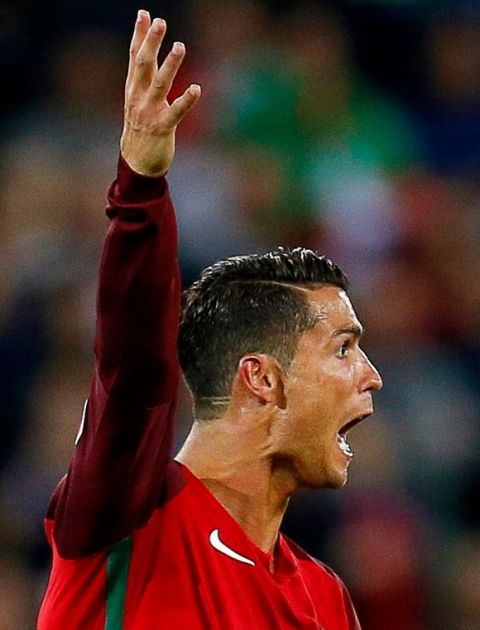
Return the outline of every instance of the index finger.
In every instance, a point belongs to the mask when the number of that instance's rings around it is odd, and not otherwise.
[[[149,12],[145,10],[138,10],[137,17],[130,45],[129,54],[129,62],[125,89],[127,93],[129,90],[134,72],[136,56],[143,42],[151,24],[151,20]]]

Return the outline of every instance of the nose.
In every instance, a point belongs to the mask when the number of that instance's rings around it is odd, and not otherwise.
[[[363,353],[364,357],[364,369],[362,377],[361,386],[362,391],[376,391],[380,390],[383,386],[383,381],[377,369],[373,364],[365,353]]]

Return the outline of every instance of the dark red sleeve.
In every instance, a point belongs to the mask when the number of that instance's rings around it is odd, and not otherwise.
[[[111,220],[101,259],[97,303],[97,323],[95,341],[95,371],[83,424],[68,473],[56,490],[49,509],[49,517],[54,519],[54,538],[62,557],[73,558],[97,551],[128,535],[133,529],[147,520],[158,501],[170,458],[179,371],[176,347],[179,312],[179,275],[177,263],[177,241],[175,217],[165,178],[151,179],[134,174],[120,158],[117,179],[109,189],[107,214]]]

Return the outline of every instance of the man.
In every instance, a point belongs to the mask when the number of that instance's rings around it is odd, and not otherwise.
[[[125,119],[117,181],[110,187],[108,214],[112,222],[106,241],[100,268],[96,341],[96,369],[70,468],[55,491],[46,520],[47,535],[53,550],[53,567],[39,619],[40,630],[96,629],[260,629],[321,628],[332,630],[359,628],[351,600],[338,577],[278,532],[290,496],[300,487],[343,487],[352,454],[345,438],[348,428],[372,412],[372,392],[382,386],[380,376],[359,347],[361,328],[345,291],[346,277],[334,264],[308,250],[278,251],[261,256],[236,257],[210,267],[186,294],[178,342],[180,361],[193,395],[196,421],[176,460],[170,455],[178,380],[177,341],[180,293],[176,254],[176,224],[164,177],[173,157],[175,128],[200,97],[200,86],[192,85],[170,106],[166,99],[185,52],[182,44],[176,43],[159,70],[155,60],[167,25],[140,10],[133,35],[126,87]]]

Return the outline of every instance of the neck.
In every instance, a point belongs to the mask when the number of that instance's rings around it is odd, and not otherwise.
[[[279,529],[290,497],[296,489],[296,483],[288,468],[272,466],[273,456],[269,433],[262,422],[247,423],[237,422],[233,419],[222,418],[214,420],[195,422],[187,439],[176,459],[185,465],[203,482],[222,505],[240,525],[247,535],[259,548],[268,553],[273,553],[278,536]]]

